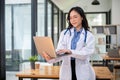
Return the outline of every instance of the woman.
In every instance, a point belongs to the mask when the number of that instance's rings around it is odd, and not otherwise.
[[[95,46],[94,41],[95,41],[94,37],[90,31],[89,33],[89,29],[87,20],[83,10],[79,7],[74,7],[69,11],[67,19],[69,24],[69,27],[65,30],[62,31],[60,37],[57,48],[56,50],[57,54],[71,54],[69,55],[58,58],[52,59],[47,53],[43,53],[43,57],[50,63],[54,63],[62,60],[62,62],[60,72],[60,80],[95,80],[95,74],[91,65],[89,62],[90,55],[91,56],[94,52]]]

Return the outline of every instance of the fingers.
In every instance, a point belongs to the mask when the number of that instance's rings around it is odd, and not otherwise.
[[[47,53],[43,52],[42,55],[43,58],[47,61],[49,61],[51,58]]]
[[[65,52],[63,50],[59,50],[58,52],[57,50],[57,54],[60,54]]]
[[[44,58],[46,58],[46,54],[47,55],[44,51],[42,54],[43,59]]]
[[[66,54],[71,53],[71,51],[67,49],[62,49],[58,51],[57,50],[57,54],[61,54],[68,53]]]

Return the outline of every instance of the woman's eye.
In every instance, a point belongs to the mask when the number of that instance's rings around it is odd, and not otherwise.
[[[77,18],[77,16],[73,17],[76,18]]]

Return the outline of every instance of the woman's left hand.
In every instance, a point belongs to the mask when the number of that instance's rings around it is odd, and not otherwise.
[[[43,51],[42,56],[46,61],[48,61],[52,59],[51,56],[48,55],[48,53],[44,52]]]
[[[71,51],[67,49],[61,49],[57,51],[57,54],[71,54]]]

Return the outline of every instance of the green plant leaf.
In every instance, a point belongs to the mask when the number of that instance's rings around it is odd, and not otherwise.
[[[38,61],[38,56],[36,55],[32,56],[29,58],[29,61],[33,62]]]

